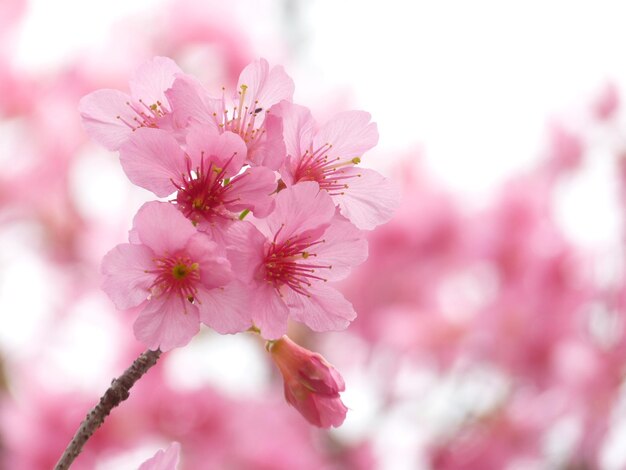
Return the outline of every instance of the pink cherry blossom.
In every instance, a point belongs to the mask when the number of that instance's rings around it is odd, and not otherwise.
[[[102,89],[91,93],[81,99],[79,108],[85,130],[93,139],[109,150],[118,150],[123,143],[128,139],[134,130],[145,127],[160,127],[170,112],[171,108],[164,93],[172,84],[176,75],[183,72],[171,59],[164,57],[155,57],[138,68],[129,83],[131,95],[112,89]]]
[[[103,289],[119,309],[126,309],[142,305],[142,310],[134,325],[135,336],[151,349],[159,348],[164,351],[187,344],[198,331],[200,320],[222,334],[242,331],[251,326],[244,303],[242,289],[235,283],[230,283],[233,277],[229,262],[219,246],[204,233],[198,232],[188,220],[172,205],[167,203],[152,202],[144,204],[135,217],[130,243],[118,245],[103,258],[102,271],[104,275]]]
[[[266,218],[256,222],[260,230],[249,223],[239,223],[228,233],[233,247],[231,260],[242,279],[250,284],[251,295],[254,302],[253,320],[265,338],[277,338],[286,333],[287,321],[289,316],[316,331],[338,330],[345,328],[356,315],[352,306],[338,291],[327,285],[327,281],[335,281],[345,278],[352,267],[364,261],[367,256],[367,244],[362,233],[337,212],[331,197],[314,182],[306,182],[284,190],[277,195],[275,211]]]
[[[566,127],[559,123],[554,123],[550,129],[548,155],[548,162],[549,168],[555,175],[574,170],[581,165],[585,151],[585,143],[583,137],[580,133]]]
[[[247,161],[254,166],[260,165],[276,170],[281,166],[284,156],[284,148],[281,119],[269,112],[271,108],[283,100],[291,101],[294,89],[294,83],[281,66],[276,66],[270,69],[268,63],[264,58],[251,63],[241,72],[236,93],[232,101],[224,97],[218,98],[206,91],[198,81],[188,76],[179,76],[165,94],[175,110],[175,118],[177,122],[195,121],[213,126],[222,132],[229,131],[240,135],[248,148]]]
[[[178,465],[180,449],[180,443],[174,442],[165,450],[159,450],[154,456],[143,463],[137,470],[176,470],[177,465]]]
[[[291,341],[286,335],[278,340],[269,342],[268,349],[273,360],[279,368],[284,380],[284,391],[286,400],[293,406],[313,425],[324,428],[341,426],[346,417],[347,409],[340,398],[339,393],[345,390],[344,380],[334,367],[329,364],[321,355],[310,351]]]
[[[182,149],[176,139],[167,132],[159,129],[138,129],[120,151],[120,157],[123,168],[132,182],[153,192],[161,198],[176,192],[175,203],[184,215],[196,224],[201,223],[203,227],[221,225],[236,218],[242,210],[250,210],[258,217],[266,216],[273,208],[274,201],[270,194],[276,190],[276,178],[274,172],[264,167],[247,168],[243,173],[239,174],[246,157],[246,146],[239,136],[231,132],[218,133],[217,129],[196,127],[187,134],[186,151]]]
[[[361,161],[361,156],[376,145],[378,138],[377,125],[370,122],[370,114],[362,111],[351,111],[338,114],[322,127],[318,129],[309,110],[304,107],[283,101],[276,109],[276,113],[283,118],[284,137],[286,146],[287,156],[285,163],[280,172],[283,179],[289,186],[304,181],[316,181],[322,189],[328,192],[339,207],[342,214],[359,228],[369,230],[388,221],[399,204],[399,195],[394,185],[387,179],[375,171],[356,167]]]
[[[606,83],[601,91],[592,104],[591,109],[593,116],[600,121],[606,121],[615,116],[620,106],[620,97],[618,87],[612,82]]]

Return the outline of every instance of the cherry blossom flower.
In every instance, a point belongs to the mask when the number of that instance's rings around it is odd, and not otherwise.
[[[600,121],[607,121],[614,117],[619,109],[620,105],[620,99],[618,87],[613,82],[607,82],[591,105],[591,111],[594,117]]]
[[[554,123],[550,129],[548,155],[547,163],[552,172],[557,175],[563,172],[571,172],[581,165],[585,151],[586,144],[580,133],[570,129],[559,123]]]
[[[120,244],[105,256],[102,263],[104,277],[103,288],[119,310],[142,306],[142,310],[134,325],[135,336],[151,349],[159,348],[164,351],[186,344],[198,332],[200,320],[220,333],[232,333],[242,331],[251,326],[243,299],[243,290],[235,283],[230,283],[233,277],[230,265],[221,248],[204,233],[198,232],[172,204],[153,202],[144,204],[135,217],[129,244]]]
[[[284,156],[284,148],[281,120],[270,112],[271,108],[283,100],[291,101],[294,89],[294,83],[281,66],[276,66],[270,69],[268,63],[264,58],[251,63],[241,72],[236,93],[232,101],[226,99],[223,94],[220,99],[210,95],[197,80],[188,76],[178,76],[166,95],[175,110],[175,121],[180,122],[194,121],[215,127],[222,132],[229,131],[240,135],[248,147],[247,162],[253,165],[260,165],[276,170],[281,166]]]
[[[303,181],[314,181],[331,196],[340,209],[341,213],[360,229],[371,230],[376,226],[388,221],[399,204],[399,195],[394,185],[376,171],[369,169],[355,168],[361,161],[361,156],[376,145],[378,138],[377,125],[370,122],[371,114],[361,111],[351,111],[338,114],[319,129],[308,108],[283,101],[276,108],[276,112],[283,120],[284,136],[287,155],[284,166],[280,170],[281,176],[287,185],[293,185]]]
[[[247,168],[243,173],[239,174],[246,157],[246,146],[239,136],[231,132],[220,134],[215,129],[196,127],[187,134],[186,152],[182,149],[174,137],[165,131],[157,129],[138,129],[125,145],[120,149],[120,157],[123,168],[132,182],[155,193],[158,197],[165,197],[176,192],[175,202],[181,212],[195,224],[201,224],[200,228],[214,226],[223,226],[226,222],[236,219],[242,210],[250,210],[258,217],[266,216],[273,208],[274,201],[270,194],[276,190],[276,178],[274,172],[264,167]]]
[[[273,360],[278,367],[284,379],[284,390],[286,401],[293,406],[313,425],[324,428],[341,426],[346,417],[347,409],[340,398],[339,393],[345,390],[344,380],[334,367],[327,362],[321,355],[310,351],[291,341],[287,336],[283,337],[275,341],[270,341],[267,348]]]
[[[114,89],[101,89],[87,95],[81,99],[79,107],[84,127],[89,136],[109,150],[118,150],[123,143],[128,139],[134,130],[145,127],[159,127],[164,124],[171,127],[171,123],[167,122],[171,108],[164,93],[172,84],[176,75],[183,72],[171,59],[164,57],[155,57],[138,68],[130,82],[130,95]]]
[[[316,331],[338,330],[345,328],[356,315],[352,306],[338,291],[327,285],[326,281],[335,281],[345,278],[352,267],[364,261],[367,256],[367,244],[362,233],[346,219],[337,213],[332,198],[314,182],[306,182],[279,192],[276,199],[276,208],[267,218],[257,222],[258,228],[249,223],[236,224],[229,234],[233,247],[231,261],[244,282],[248,282],[255,308],[252,314],[254,323],[266,339],[278,338],[286,333],[287,321],[289,316]]]
[[[180,449],[180,443],[174,442],[165,450],[159,450],[154,456],[143,463],[137,470],[176,470],[177,465],[178,465]]]

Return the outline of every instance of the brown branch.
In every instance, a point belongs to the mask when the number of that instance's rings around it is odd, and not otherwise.
[[[141,354],[125,372],[118,378],[113,380],[110,387],[101,398],[99,402],[87,415],[57,464],[54,470],[67,470],[79,454],[87,441],[102,424],[113,408],[114,408],[129,397],[130,390],[133,386],[151,367],[155,365],[162,352],[158,348],[156,351],[148,350]]]

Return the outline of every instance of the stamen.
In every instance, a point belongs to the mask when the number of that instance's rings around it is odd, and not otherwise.
[[[208,164],[202,151],[200,165],[192,170],[190,157],[186,155],[186,173],[182,174],[179,182],[172,181],[177,193],[175,202],[186,217],[196,224],[202,219],[210,222],[217,217],[230,220],[235,218],[225,206],[236,202],[241,198],[229,196],[245,174],[229,179],[227,183],[226,172],[237,153],[235,152],[225,163],[223,168],[215,166],[210,160]]]
[[[306,262],[317,254],[307,251],[312,247],[326,241],[324,240],[311,241],[309,236],[296,235],[279,242],[279,235],[286,225],[282,224],[275,234],[272,241],[268,247],[264,262],[265,272],[265,280],[275,288],[281,296],[279,288],[285,285],[301,295],[310,296],[308,290],[312,285],[312,281],[320,281],[325,282],[328,280],[316,274],[319,269],[329,269],[333,266]]]
[[[155,269],[145,271],[157,275],[149,288],[152,297],[157,297],[163,295],[176,295],[180,297],[184,310],[186,307],[185,300],[192,302],[195,300],[197,292],[197,284],[200,279],[200,267],[198,263],[194,262],[186,255],[182,255],[168,256],[167,254],[162,257],[153,259]]]
[[[335,157],[330,160],[327,153],[332,147],[331,143],[326,143],[315,150],[311,149],[304,152],[299,161],[294,174],[295,181],[314,181],[318,183],[321,189],[325,190],[332,196],[344,194],[344,190],[349,187],[341,180],[346,180],[360,175],[350,175],[342,174],[340,170],[344,167],[349,167],[359,164],[361,161],[360,157],[356,157],[349,159],[343,159],[340,157]]]

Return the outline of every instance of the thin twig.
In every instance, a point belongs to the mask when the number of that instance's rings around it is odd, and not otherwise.
[[[79,454],[85,444],[99,426],[100,427],[113,408],[114,408],[129,397],[130,390],[133,386],[151,367],[155,365],[162,352],[158,348],[156,351],[148,350],[141,354],[125,372],[118,378],[113,380],[110,387],[101,398],[99,402],[87,415],[57,464],[54,470],[67,470]]]

